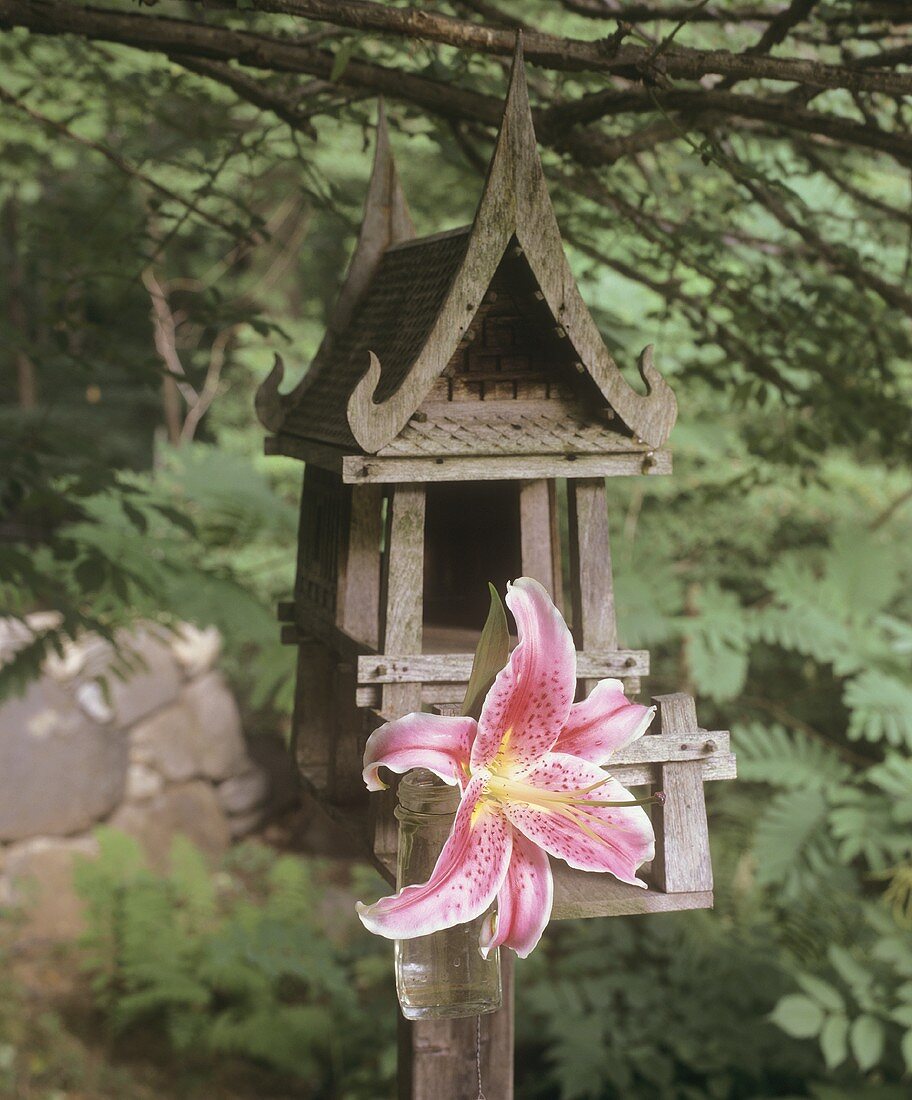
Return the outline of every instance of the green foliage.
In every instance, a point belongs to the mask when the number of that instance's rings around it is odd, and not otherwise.
[[[389,967],[377,968],[373,959],[382,948],[353,929],[352,906],[344,903],[344,914],[321,915],[320,868],[296,857],[275,855],[253,844],[236,848],[222,872],[213,875],[198,850],[181,838],[174,842],[168,875],[155,874],[145,867],[135,840],[115,830],[99,829],[100,859],[82,862],[76,872],[77,888],[88,905],[89,927],[83,943],[85,965],[91,975],[96,998],[116,1031],[160,1027],[175,1050],[200,1061],[228,1054],[259,1063],[307,1084],[308,1094],[368,1097],[376,1083],[389,1078],[394,1025],[391,1014],[372,1009],[389,999]]]
[[[891,1099],[908,1093],[912,1018],[912,499],[909,475],[912,342],[906,312],[886,305],[851,276],[855,259],[901,289],[909,271],[904,224],[868,199],[906,205],[909,173],[884,159],[832,142],[822,170],[770,128],[734,126],[725,160],[707,131],[587,171],[583,196],[564,153],[544,153],[571,264],[622,368],[650,341],[679,401],[674,478],[612,479],[609,493],[621,643],[653,650],[649,691],[693,690],[707,728],[733,728],[740,783],[709,786],[717,913],[559,927],[521,973],[522,1097],[816,1097],[821,1100]],[[162,54],[13,32],[0,39],[4,89],[82,138],[111,148],[135,173],[6,103],[0,107],[3,270],[22,269],[26,327],[13,323],[8,280],[0,291],[0,347],[28,351],[38,383],[38,407],[24,409],[12,369],[0,373],[0,606],[14,616],[50,608],[63,616],[0,669],[0,693],[21,688],[46,654],[83,629],[113,638],[135,620],[215,622],[226,635],[229,671],[252,708],[274,727],[289,713],[292,655],[278,645],[273,606],[292,591],[300,464],[263,456],[252,396],[279,349],[297,383],[318,341],[346,263],[363,196],[374,106],[345,92],[344,75],[361,59],[408,67],[492,95],[503,86],[500,60],[422,42],[328,30],[320,43],[334,55],[333,82],[306,85],[316,142]],[[364,935],[336,947],[314,916],[321,888],[292,865],[228,868],[227,879],[205,875],[195,855],[178,848],[168,877],[153,876],[109,836],[97,879],[88,868],[94,982],[114,1026],[163,1030],[182,1053],[234,1051],[352,1096],[389,1094],[390,1058],[359,1055],[391,1014],[371,1001],[389,957]],[[486,153],[483,127],[453,128],[402,102],[388,104],[393,142],[419,232],[433,232],[469,219],[482,182],[471,162]],[[204,388],[217,338],[228,341],[214,401],[189,445],[164,444],[163,369],[150,322],[149,270],[167,287],[186,384]],[[532,92],[538,106],[604,90],[602,74],[537,72]],[[692,23],[681,28],[680,41],[736,51],[757,43],[754,23]],[[828,258],[749,198],[743,180],[765,181],[806,227],[831,245]],[[563,6],[526,0],[520,17],[546,30],[571,34]],[[816,32],[837,52],[830,19],[852,5],[815,4]],[[302,81],[279,73],[261,83],[299,102]],[[811,107],[829,112],[843,93],[823,91]],[[866,107],[893,122],[890,98]],[[572,32],[591,37],[593,21],[576,20]],[[612,117],[605,135],[626,137]],[[214,12],[214,20],[262,19]]]

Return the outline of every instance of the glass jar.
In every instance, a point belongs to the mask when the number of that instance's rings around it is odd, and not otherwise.
[[[395,967],[398,998],[403,1015],[410,1020],[468,1017],[496,1011],[502,1003],[499,949],[492,950],[486,961],[479,951],[479,934],[487,913],[473,921],[420,937],[395,942]],[[407,773],[399,783],[396,816],[399,822],[398,839],[397,888],[427,882],[450,831],[459,802],[459,789],[444,783],[427,770],[419,769]]]

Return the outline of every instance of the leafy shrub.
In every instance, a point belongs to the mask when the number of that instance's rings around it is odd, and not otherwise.
[[[375,1096],[378,1085],[389,1084],[394,1068],[391,968],[386,947],[360,931],[352,936],[351,908],[344,894],[345,921],[329,911],[319,865],[250,844],[235,849],[220,873],[212,875],[198,851],[184,839],[174,841],[169,874],[155,875],[144,866],[136,841],[120,832],[100,829],[101,858],[81,863],[76,872],[77,889],[88,904],[89,927],[82,946],[95,995],[116,1033],[141,1026],[162,1027],[174,1049],[196,1060],[229,1054],[252,1060],[307,1084],[307,1096]]]

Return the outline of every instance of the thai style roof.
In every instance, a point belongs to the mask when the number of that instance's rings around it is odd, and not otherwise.
[[[278,393],[283,371],[280,360],[257,394],[257,410],[263,424],[281,438],[333,445],[348,454],[442,454],[608,452],[638,446],[655,449],[665,443],[677,416],[674,395],[653,364],[649,347],[640,357],[639,368],[647,393],[638,393],[626,381],[606,347],[585,304],[567,262],[536,145],[519,40],[503,120],[479,206],[471,226],[416,239],[394,163],[381,103],[374,164],[359,241],[323,341],[303,381],[287,395]],[[562,340],[551,356],[561,379],[561,400],[523,410],[521,400],[511,410],[482,399],[467,410],[446,409],[439,400],[444,374],[452,374],[460,350],[474,337],[483,305],[511,256],[537,305],[528,323]]]

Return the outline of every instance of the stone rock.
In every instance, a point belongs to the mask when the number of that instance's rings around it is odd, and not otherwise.
[[[186,675],[191,678],[198,676],[212,669],[221,651],[222,639],[219,630],[212,625],[202,630],[193,624],[185,623],[179,627],[172,642],[172,649],[177,660]]]
[[[22,697],[7,700],[0,707],[0,840],[16,840],[43,834],[64,835],[82,831],[107,814],[122,800],[129,754],[126,737],[118,731],[97,726],[86,717],[72,695],[48,678],[31,683]]]
[[[200,773],[214,780],[222,780],[247,772],[250,767],[241,725],[241,717],[234,696],[219,673],[213,672],[187,685],[181,694],[181,700],[194,715],[198,738]]]
[[[78,704],[86,716],[98,724],[106,724],[112,721],[114,716],[114,711],[107,701],[101,686],[97,681],[89,681],[78,685],[75,690],[75,697]]]
[[[248,813],[239,815],[235,815],[228,818],[228,825],[232,839],[237,840],[249,834],[258,828],[263,822],[266,816],[264,808],[260,807],[255,809]]]
[[[220,807],[214,790],[207,782],[194,781],[166,788],[162,793],[141,803],[129,803],[121,806],[107,823],[133,836],[141,844],[151,866],[159,871],[167,869],[170,851],[174,837],[184,835],[214,861],[228,849],[231,839],[229,827]]]
[[[30,940],[72,940],[84,931],[84,903],[76,892],[73,881],[74,869],[79,859],[98,856],[98,845],[93,837],[65,839],[39,837],[14,845],[7,850],[2,881],[5,888],[3,901],[22,910],[24,921],[17,937],[20,942]]]
[[[136,763],[131,763],[128,767],[125,795],[126,801],[140,801],[154,796],[162,791],[164,787],[164,779],[160,773],[142,764]]]
[[[181,703],[177,703],[160,710],[135,726],[130,733],[130,758],[132,763],[153,768],[169,780],[182,781],[193,778],[202,773],[200,744],[201,738],[194,716],[190,709]]]
[[[233,696],[218,673],[211,673],[185,687],[177,702],[157,712],[134,727],[130,734],[131,762],[154,768],[171,781],[182,781],[197,777],[221,781],[249,772],[250,766],[242,733],[240,715]]]
[[[124,681],[112,674],[107,677],[112,707],[120,728],[127,728],[154,711],[174,700],[180,688],[181,676],[170,646],[160,631],[147,626],[125,634],[117,640],[123,649],[123,655],[130,663],[131,671]]]
[[[269,779],[265,772],[259,769],[254,769],[246,773],[229,779],[218,785],[217,792],[219,801],[224,811],[229,815],[246,814],[255,808],[262,806],[267,799],[270,789]]]

